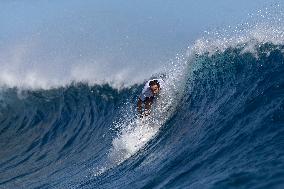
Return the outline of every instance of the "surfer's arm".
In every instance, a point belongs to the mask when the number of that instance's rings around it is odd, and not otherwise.
[[[153,102],[153,98],[151,97],[149,98],[148,96],[145,101],[145,112],[144,112],[146,117],[147,116],[149,115],[151,110],[151,106]]]
[[[142,105],[143,101],[139,98],[138,97],[137,107],[137,111],[140,117],[141,115],[142,117]]]

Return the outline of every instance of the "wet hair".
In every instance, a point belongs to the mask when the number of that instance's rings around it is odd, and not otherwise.
[[[152,87],[150,86],[157,85],[159,89],[160,87],[160,85],[158,80],[153,80],[149,82],[149,86]]]

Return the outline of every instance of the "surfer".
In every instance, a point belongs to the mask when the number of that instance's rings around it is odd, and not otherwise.
[[[138,115],[142,118],[143,116],[147,116],[149,115],[151,111],[151,107],[153,103],[154,98],[158,95],[162,87],[161,86],[162,82],[163,84],[163,80],[161,79],[151,79],[153,80],[149,80],[145,85],[138,99],[137,106]],[[144,112],[143,109],[143,103],[144,105]]]

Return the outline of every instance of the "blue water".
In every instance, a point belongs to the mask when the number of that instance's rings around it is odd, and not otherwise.
[[[141,92],[143,85],[135,85],[129,88],[118,90],[106,85],[98,85],[90,86],[84,83],[74,83],[69,86],[47,90],[22,90],[6,87],[1,91],[0,106],[0,188],[213,188],[284,188],[284,46],[270,43],[257,44],[255,52],[243,52],[244,47],[239,46],[226,48],[225,51],[217,51],[213,54],[207,53],[197,54],[189,60],[186,67],[182,67],[183,79],[178,81],[183,86],[173,90],[176,94],[172,96],[167,111],[171,114],[165,114],[160,123],[149,123],[157,129],[148,131],[145,143],[130,135],[136,132],[125,129],[128,124],[136,128],[143,127],[143,123],[139,123],[134,114],[137,95]],[[145,136],[143,129],[138,135]],[[125,147],[115,145],[125,143]],[[161,110],[155,114],[164,114]],[[121,156],[122,148],[125,152]]]

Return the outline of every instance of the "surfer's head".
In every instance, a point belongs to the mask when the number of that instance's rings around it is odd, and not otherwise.
[[[149,82],[149,87],[150,85],[151,90],[154,94],[158,94],[160,90],[160,85],[158,80],[153,80]]]

